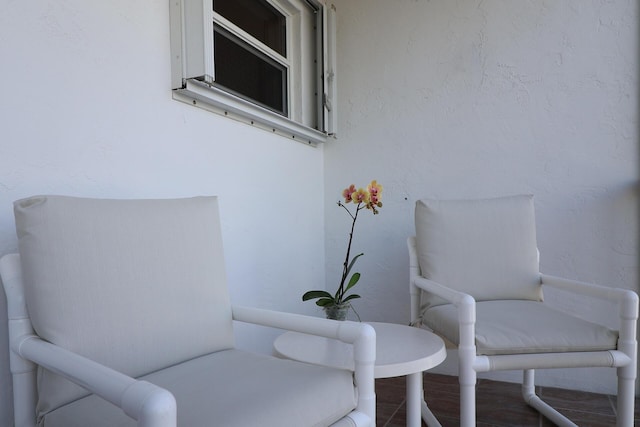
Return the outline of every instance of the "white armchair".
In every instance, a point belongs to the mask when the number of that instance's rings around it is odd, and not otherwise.
[[[375,358],[375,331],[369,325],[336,321],[231,305],[226,285],[217,200],[214,196],[172,200],[102,200],[40,195],[14,203],[20,254],[9,254],[0,259],[0,273],[7,297],[10,334],[10,364],[13,378],[15,427],[90,427],[137,426],[142,427],[249,426],[373,426],[375,422],[374,366]],[[233,320],[341,339],[355,345],[355,372],[310,365],[234,349]]]
[[[523,195],[484,200],[422,200],[417,202],[415,215],[416,237],[409,237],[411,312],[412,321],[430,328],[457,346],[459,362],[460,404],[461,427],[475,426],[475,389],[477,373],[501,370],[523,370],[523,396],[526,402],[556,424],[562,426],[575,426],[572,422],[536,396],[534,386],[534,370],[543,368],[610,367],[617,369],[618,383],[617,427],[633,427],[637,351],[636,324],[638,317],[638,296],[633,291],[600,286],[544,275],[539,272],[533,200],[533,196]],[[543,287],[555,287],[592,297],[619,302],[619,332],[605,327],[554,309],[543,302]]]

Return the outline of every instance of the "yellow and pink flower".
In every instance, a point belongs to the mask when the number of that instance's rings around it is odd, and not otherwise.
[[[342,195],[345,201],[345,203],[350,203],[352,200],[352,194],[357,191],[356,190],[355,185],[351,184],[349,187],[343,190]]]
[[[362,203],[363,204],[369,204],[370,198],[370,193],[362,188],[359,188],[359,189],[351,194],[351,198],[354,203],[358,204]]]
[[[370,206],[367,207],[371,209],[375,206],[382,207],[381,195],[383,188],[382,186],[378,184],[376,180],[374,180],[368,185],[367,190],[370,195]]]

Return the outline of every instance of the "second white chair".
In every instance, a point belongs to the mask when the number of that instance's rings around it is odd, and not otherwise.
[[[416,237],[409,237],[410,267],[411,317],[413,322],[421,323],[457,345],[459,361],[460,409],[461,426],[466,427],[476,426],[475,390],[477,373],[501,370],[523,370],[523,396],[526,402],[559,426],[576,425],[535,395],[534,370],[545,368],[610,367],[618,370],[617,427],[633,427],[637,351],[636,324],[638,317],[638,296],[633,291],[600,286],[545,275],[539,273],[533,198],[529,194],[485,200],[421,200],[417,202],[415,214]],[[619,330],[611,330],[603,326],[554,309],[543,302],[543,287],[552,287],[619,303]]]

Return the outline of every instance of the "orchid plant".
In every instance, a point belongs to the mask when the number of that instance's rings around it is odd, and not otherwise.
[[[359,212],[363,209],[371,210],[374,215],[379,213],[378,208],[382,207],[381,197],[382,187],[373,179],[366,189],[362,188],[357,189],[353,184],[343,190],[342,194],[344,201],[338,201],[337,205],[346,211],[352,220],[345,260],[343,264],[343,269],[340,283],[336,293],[332,295],[331,293],[321,290],[314,290],[306,292],[302,297],[302,301],[316,300],[316,304],[321,307],[326,308],[333,306],[342,306],[361,296],[357,294],[346,295],[358,282],[360,278],[360,273],[354,272],[348,280],[349,275],[357,259],[365,254],[359,253],[351,259],[351,249],[355,226]],[[353,211],[346,205],[352,203],[356,206]]]

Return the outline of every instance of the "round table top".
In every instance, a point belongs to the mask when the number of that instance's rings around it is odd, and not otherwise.
[[[436,335],[423,329],[398,324],[371,322],[366,322],[376,330],[376,359],[374,371],[375,378],[382,378],[402,376],[427,370],[440,364],[446,357],[445,345],[442,339]],[[332,339],[294,332],[286,332],[277,338],[274,343],[274,351],[278,356],[309,363],[352,370],[354,369],[353,354],[353,345]]]

